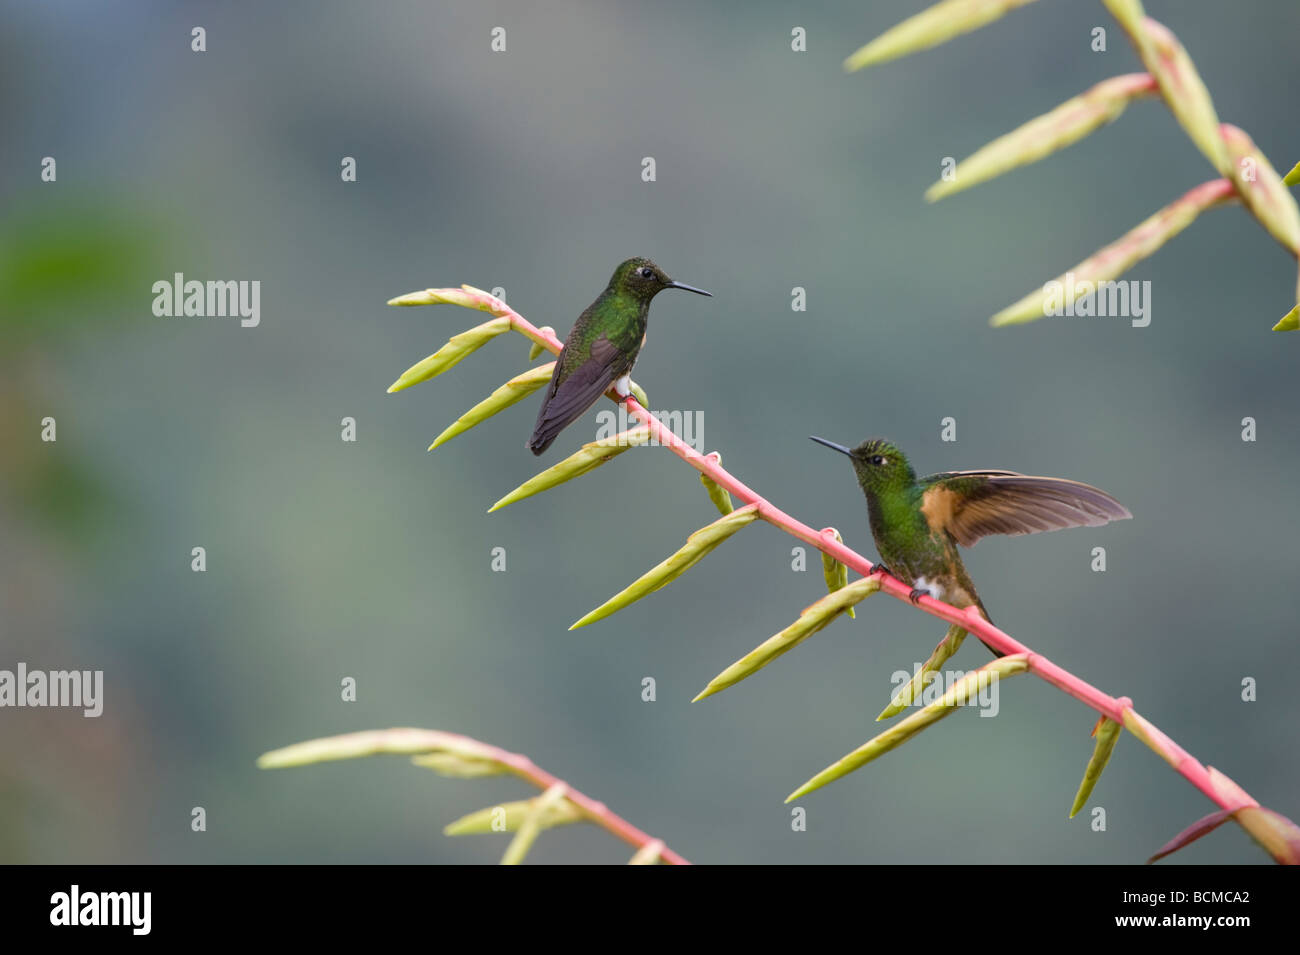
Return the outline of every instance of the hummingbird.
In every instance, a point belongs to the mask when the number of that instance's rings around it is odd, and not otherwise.
[[[711,297],[711,293],[699,288],[673,281],[651,260],[639,257],[625,260],[615,270],[606,288],[575,322],[557,359],[528,447],[536,456],[545,451],[563,429],[588,410],[612,384],[621,397],[627,397],[630,389],[630,373],[645,342],[649,307],[652,299],[663,289],[680,289]]]
[[[811,439],[848,456],[867,502],[870,529],[882,562],[872,569],[891,575],[912,587],[910,597],[914,604],[925,594],[961,609],[974,605],[986,620],[990,619],[964,566],[957,546],[970,547],[982,538],[994,534],[1020,535],[1081,526],[1098,526],[1132,517],[1131,513],[1110,495],[1090,485],[1066,479],[1030,476],[1007,470],[974,470],[942,472],[918,478],[904,454],[894,445],[882,439],[870,439],[851,449],[818,437]]]

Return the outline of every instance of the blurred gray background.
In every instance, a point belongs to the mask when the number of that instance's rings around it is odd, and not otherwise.
[[[424,447],[449,422],[527,364],[523,339],[500,338],[443,377],[393,397],[384,392],[401,371],[483,316],[456,308],[389,309],[386,298],[433,285],[503,286],[513,307],[564,335],[622,257],[644,255],[717,297],[661,296],[637,374],[655,407],[703,411],[704,441],[737,476],[807,523],[840,527],[849,544],[874,557],[863,503],[846,462],[806,439],[895,438],[921,471],[995,466],[1085,480],[1113,492],[1136,516],[1116,526],[981,543],[966,559],[995,620],[1008,632],[1137,709],[1268,806],[1299,817],[1296,549],[1295,337],[1267,330],[1294,303],[1295,262],[1236,205],[1214,210],[1128,277],[1153,283],[1151,327],[1116,319],[1059,319],[994,331],[986,319],[1214,174],[1162,105],[1148,100],[1067,152],[931,207],[920,199],[945,156],[960,157],[1106,77],[1141,68],[1101,3],[1041,2],[941,48],[851,76],[841,58],[924,5],[916,0],[826,3],[465,3],[1,4],[0,429],[0,667],[104,669],[106,712],[0,711],[0,859],[11,862],[495,862],[507,837],[444,838],[440,827],[468,811],[531,792],[512,780],[449,781],[394,757],[266,773],[253,767],[261,751],[316,736],[403,724],[461,732],[524,753],[699,863],[1137,862],[1213,806],[1143,746],[1125,737],[1089,805],[1107,809],[1107,831],[1065,818],[1091,748],[1092,712],[1031,677],[1004,685],[998,719],[961,712],[900,750],[805,800],[807,832],[791,832],[787,793],[875,733],[893,672],[927,656],[944,625],[881,596],[741,685],[697,705],[688,702],[719,670],[784,626],[825,590],[815,553],[806,574],[791,572],[791,539],[756,524],[670,587],[590,629],[565,629],[716,516],[693,471],[663,450],[634,451],[579,482],[486,516],[496,498],[594,436],[595,410],[538,460],[524,450],[539,396],[429,454]],[[1283,172],[1299,158],[1295,3],[1150,2],[1147,7],[1186,43],[1225,120],[1243,126]],[[153,317],[151,284],[181,271],[191,278],[261,280],[261,324]],[[533,861],[624,861],[632,851],[593,827],[544,834]],[[1184,862],[1264,862],[1242,831],[1228,826],[1183,853]],[[953,665],[977,667],[988,655],[971,640]],[[38,441],[43,416],[58,418],[57,445]],[[41,157],[57,157],[58,183],[39,181]],[[942,417],[958,419],[958,443],[939,441]],[[1092,547],[1108,549],[1108,573],[1089,571]],[[790,52],[791,27],[807,28],[808,52]],[[357,157],[358,182],[340,181],[341,157]],[[208,572],[190,572],[191,547],[207,548]],[[494,26],[507,28],[507,53],[488,52]],[[358,442],[340,441],[341,417],[357,418]],[[1096,25],[1108,28],[1108,53],[1088,49]],[[207,53],[190,52],[191,27],[207,29]],[[658,182],[640,181],[641,157],[656,157]],[[1258,442],[1240,441],[1242,417],[1258,419]],[[794,285],[807,288],[808,312],[790,311]],[[508,572],[490,571],[491,548],[506,548]],[[1258,679],[1258,702],[1240,701],[1244,677]],[[207,832],[190,831],[193,806],[207,809]],[[358,701],[339,700],[346,676],[358,680]],[[657,680],[658,702],[640,700],[645,676]]]

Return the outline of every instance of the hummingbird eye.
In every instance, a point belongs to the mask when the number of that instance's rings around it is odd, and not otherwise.
[[[653,270],[647,267],[640,268],[640,275],[644,278],[648,279],[652,278],[654,274]]]
[[[872,464],[875,466],[882,466],[886,464],[886,458],[880,455],[875,455],[870,459]]]

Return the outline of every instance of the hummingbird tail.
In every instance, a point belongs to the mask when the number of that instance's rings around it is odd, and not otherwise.
[[[538,432],[534,432],[527,445],[534,455],[540,455],[552,444],[555,439],[556,435],[545,436]]]
[[[977,598],[975,603],[981,615],[987,622],[992,623],[991,619],[981,601]],[[997,659],[1007,655],[1000,651],[981,639],[980,642],[984,644]]]
[[[528,446],[536,456],[542,454],[557,437],[561,431],[580,417],[596,403],[609,386],[631,368],[631,362],[611,362],[605,352],[601,352],[605,360],[591,359],[560,380],[564,351],[556,364],[556,370],[541,406]],[[599,350],[593,345],[593,353]]]

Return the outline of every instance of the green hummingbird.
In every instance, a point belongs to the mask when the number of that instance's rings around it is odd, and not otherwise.
[[[881,561],[873,570],[887,573],[910,585],[913,604],[926,594],[959,608],[975,606],[986,620],[990,619],[964,566],[957,546],[969,547],[985,536],[996,534],[1020,535],[1081,526],[1098,526],[1133,517],[1129,511],[1109,494],[1089,485],[1065,479],[1031,476],[1005,470],[976,470],[941,472],[918,479],[903,452],[884,439],[871,439],[851,449],[817,437],[811,439],[849,456],[867,502],[870,527]]]
[[[629,392],[629,375],[645,342],[649,307],[652,299],[663,289],[680,289],[707,296],[712,294],[692,286],[673,281],[651,260],[639,257],[625,260],[615,270],[606,288],[577,319],[559,355],[528,446],[536,456],[544,452],[563,429],[588,410],[612,384],[619,395],[626,397]]]

